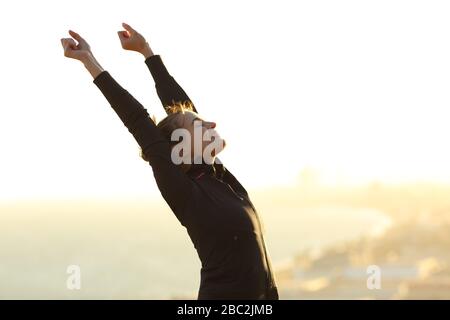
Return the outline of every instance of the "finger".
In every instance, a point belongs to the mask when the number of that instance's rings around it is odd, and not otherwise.
[[[64,52],[64,56],[72,58],[76,57],[74,55],[74,54],[76,51],[77,50],[75,41],[74,40],[70,38],[65,38],[67,39],[61,39],[61,42],[63,46]]]
[[[135,30],[129,25],[125,23],[122,23],[123,28],[129,32],[131,34],[137,33],[136,32],[136,30]]]
[[[128,31],[118,31],[118,35],[121,41],[125,40],[129,38],[130,38],[130,33],[129,35]]]
[[[75,31],[69,30],[69,34],[76,40],[80,43],[82,43],[86,44],[86,41],[77,33]]]
[[[75,39],[78,41],[80,41],[82,38],[79,34],[74,31],[70,30],[69,29],[69,34]]]
[[[64,38],[60,40],[62,41],[61,42],[63,47],[66,51],[69,47],[70,49],[74,49],[76,48],[76,44],[74,40],[70,38]]]

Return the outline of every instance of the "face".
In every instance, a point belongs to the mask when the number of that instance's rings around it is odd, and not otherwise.
[[[201,156],[209,155],[212,159],[225,148],[226,144],[225,140],[221,138],[215,129],[216,123],[203,120],[196,112],[187,111],[184,113],[179,113],[177,121],[180,127],[185,129],[189,132],[191,139],[191,159],[194,159],[195,155],[195,143],[199,143],[201,147]]]

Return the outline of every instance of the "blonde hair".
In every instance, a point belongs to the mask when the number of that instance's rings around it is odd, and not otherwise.
[[[165,110],[168,115],[160,121],[157,125],[163,137],[165,137],[171,146],[175,145],[178,142],[174,141],[171,141],[171,135],[174,130],[179,128],[179,124],[175,121],[180,113],[183,114],[187,111],[194,111],[194,107],[191,101],[185,101],[183,102],[174,102],[170,105],[165,106]],[[148,161],[148,158],[146,157],[141,148],[141,152],[140,154],[143,160]],[[156,124],[156,120],[154,117],[153,120]]]

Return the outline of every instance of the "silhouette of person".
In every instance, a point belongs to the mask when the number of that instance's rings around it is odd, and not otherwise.
[[[167,70],[160,56],[154,54],[145,38],[128,24],[122,23],[124,30],[117,31],[123,49],[137,52],[143,55],[147,66],[154,80],[157,93],[168,115],[157,125],[149,116],[148,112],[130,93],[119,85],[109,73],[103,69],[94,56],[87,41],[74,31],[68,30],[71,37],[61,39],[65,57],[81,61],[93,77],[93,83],[97,86],[142,149],[142,157],[151,165],[158,188],[163,197],[182,225],[186,228],[201,261],[201,279],[197,299],[278,299],[278,292],[264,240],[259,216],[246,190],[226,167],[217,159],[217,154],[223,150],[226,144],[215,130],[216,124],[202,119],[198,114],[192,101]],[[173,140],[172,133],[179,129],[187,134],[186,139],[191,139],[190,150],[183,149],[173,153],[179,142]],[[177,154],[188,160],[176,163]],[[203,138],[208,134],[211,138],[210,143]],[[214,141],[216,148],[207,149]],[[194,130],[201,130],[201,135],[196,135]],[[197,147],[202,153],[194,152]]]

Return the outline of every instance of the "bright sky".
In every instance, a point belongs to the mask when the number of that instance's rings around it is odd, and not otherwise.
[[[86,38],[99,62],[159,120],[164,114],[155,92],[153,82],[142,58],[138,54],[122,51],[117,35],[123,20],[145,35],[155,53],[161,54],[170,71],[193,99],[203,118],[217,122],[217,129],[229,145],[220,158],[247,188],[275,186],[294,182],[303,167],[314,167],[326,177],[342,177],[354,181],[376,179],[395,181],[422,179],[450,181],[450,152],[448,146],[450,106],[450,4],[446,1],[205,1],[30,1],[1,2],[0,23],[2,34],[0,69],[1,98],[0,107],[0,199],[81,196],[123,196],[158,194],[151,169],[139,156],[138,146],[112,110],[81,63],[64,57],[59,38],[68,37],[67,29],[73,29]]]

